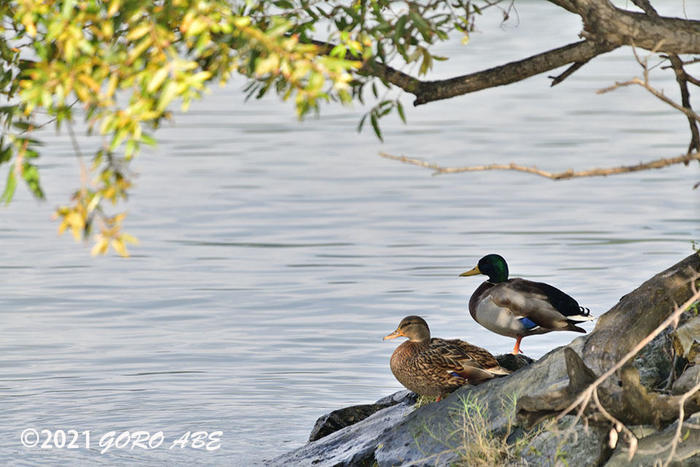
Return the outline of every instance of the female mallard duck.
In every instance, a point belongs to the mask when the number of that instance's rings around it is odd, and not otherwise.
[[[407,336],[409,340],[398,346],[391,357],[390,364],[392,372],[399,382],[410,390],[420,395],[441,397],[465,384],[479,384],[498,375],[507,375],[508,371],[500,367],[498,361],[486,350],[457,339],[449,340],[431,337],[427,322],[418,316],[405,317],[394,332],[384,337],[384,340]]]
[[[489,279],[480,285],[470,298],[469,305],[470,314],[477,323],[498,334],[516,338],[513,354],[518,355],[522,338],[530,335],[547,333],[553,331],[573,331],[583,333],[587,332],[574,324],[594,319],[589,310],[579,306],[576,300],[560,290],[550,285],[518,278],[508,279],[508,267],[504,258],[496,254],[490,254],[480,259],[476,267],[459,275],[468,276],[480,274],[488,275]]]

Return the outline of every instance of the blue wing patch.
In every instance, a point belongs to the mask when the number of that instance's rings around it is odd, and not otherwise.
[[[462,376],[461,376],[455,372],[450,372],[450,375],[454,377],[457,377],[462,378]]]
[[[526,317],[522,317],[524,318],[519,318],[519,320],[523,325],[528,330],[538,326],[537,324],[528,318]]]

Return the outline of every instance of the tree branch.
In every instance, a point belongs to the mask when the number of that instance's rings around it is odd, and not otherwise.
[[[694,160],[700,161],[700,153],[689,154],[672,158],[663,158],[640,164],[628,166],[620,166],[608,168],[597,168],[580,171],[569,170],[561,172],[550,172],[530,166],[525,166],[513,163],[505,164],[494,164],[459,167],[445,167],[418,159],[409,158],[404,156],[397,156],[381,152],[380,156],[388,159],[397,160],[409,164],[432,169],[434,175],[442,174],[494,170],[509,170],[529,173],[555,180],[562,180],[583,177],[605,176],[661,168],[681,163],[686,164]]]
[[[671,445],[671,449],[667,458],[663,465],[665,467],[669,465],[672,461],[681,438],[681,434],[683,425],[684,413],[684,407],[686,400],[700,390],[700,382],[693,387],[681,396],[679,403],[679,411],[678,424]]]
[[[661,92],[650,86],[648,82],[638,78],[634,78],[624,82],[617,82],[612,86],[596,91],[597,94],[601,94],[609,92],[621,87],[633,85],[638,85],[646,89],[656,97],[669,105],[685,114],[690,119],[700,121],[700,116],[691,109],[681,106],[666,96]]]
[[[445,99],[493,87],[509,84],[575,62],[586,62],[596,56],[614,50],[616,46],[605,43],[584,40],[503,65],[474,73],[444,80],[428,81],[421,82],[416,90],[406,90],[416,95],[415,106],[438,100]],[[401,85],[386,79],[393,84]]]
[[[672,67],[676,75],[676,79],[679,85],[681,96],[682,107],[692,111],[692,108],[690,100],[690,94],[688,88],[688,76],[683,67],[683,63],[679,56],[675,54],[671,54],[669,57]],[[696,151],[700,151],[700,135],[699,133],[696,119],[687,116],[688,118],[691,134],[691,140],[688,148],[688,152]]]
[[[618,46],[628,45],[650,50],[676,54],[695,53],[700,52],[700,21],[666,17],[645,13],[633,12],[618,8],[613,5],[607,0],[569,0],[584,22],[584,36],[596,40],[609,42]],[[639,1],[634,3],[644,5],[645,1]]]
[[[596,56],[614,50],[616,46],[584,40],[526,58],[496,67],[473,73],[443,80],[423,81],[385,64],[375,61],[366,61],[358,71],[362,75],[374,76],[403,90],[416,96],[415,106],[438,100],[446,99],[493,87],[510,84],[571,63],[575,64],[553,81],[552,85],[558,84],[584,64]],[[335,45],[323,41],[311,40],[311,43],[321,48],[321,53],[329,54]],[[361,58],[347,53],[345,59],[361,61]]]
[[[700,53],[700,21],[663,17],[658,15],[648,0],[634,0],[635,5],[643,9],[645,13],[632,12],[615,7],[606,0],[547,0],[556,5],[580,16],[585,24],[582,34],[587,39],[496,67],[448,79],[429,81],[423,81],[385,64],[375,61],[365,61],[359,71],[363,75],[375,76],[416,96],[414,106],[450,98],[489,88],[510,84],[547,71],[571,64],[569,68],[553,79],[552,85],[558,84],[596,56],[626,45],[668,53]],[[312,42],[330,51],[333,45],[313,40]],[[360,60],[360,57],[350,57],[345,58]]]
[[[656,17],[659,15],[658,14],[654,7],[650,4],[649,0],[632,0],[632,4],[633,3],[641,9],[648,15],[652,17]]]
[[[575,62],[561,74],[557,76],[549,76],[547,77],[553,80],[550,86],[554,86],[560,83],[586,64],[588,61],[583,61],[579,62]]]

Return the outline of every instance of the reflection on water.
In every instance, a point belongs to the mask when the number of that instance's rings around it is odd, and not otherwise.
[[[373,401],[400,388],[387,367],[395,345],[380,341],[404,315],[424,315],[436,336],[464,338],[498,353],[510,351],[513,340],[490,334],[467,317],[466,301],[481,280],[456,277],[486,253],[498,252],[508,260],[513,275],[546,281],[566,291],[598,315],[650,276],[691,253],[691,240],[700,238],[696,166],[612,177],[554,182],[522,174],[502,172],[433,176],[428,171],[377,157],[379,150],[455,165],[511,160],[552,170],[632,163],[682,153],[689,137],[684,119],[636,89],[596,96],[594,90],[638,73],[625,50],[593,61],[555,89],[541,76],[510,86],[409,110],[409,126],[387,121],[383,146],[369,133],[354,133],[362,109],[326,108],[321,119],[297,123],[289,106],[269,100],[244,104],[237,84],[219,90],[159,133],[159,149],[142,156],[134,166],[140,174],[130,205],[129,228],[142,242],[131,259],[89,257],[87,248],[57,237],[49,213],[80,182],[70,144],[65,136],[46,132],[47,152],[43,175],[50,202],[38,205],[23,191],[5,212],[0,227],[4,256],[0,389],[4,402],[0,459],[5,463],[20,457],[30,463],[252,463],[303,444],[315,418],[340,406]],[[487,16],[468,47],[446,46],[461,59],[438,64],[437,77],[459,74],[575,39],[578,24],[562,35],[562,23],[548,19],[553,6],[523,4],[518,28],[499,29],[496,18]],[[191,449],[119,450],[22,448],[18,434],[28,428],[91,430],[94,438],[113,430],[163,431],[168,442],[189,431],[224,431],[220,450],[212,452]],[[576,337],[573,333],[528,337],[523,351],[535,357]],[[676,94],[671,74],[653,78],[670,95]],[[518,36],[518,50],[512,50],[512,36]]]

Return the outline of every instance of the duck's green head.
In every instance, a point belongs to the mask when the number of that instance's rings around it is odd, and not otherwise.
[[[482,274],[489,276],[489,281],[494,283],[505,282],[508,278],[509,273],[507,264],[504,258],[497,254],[489,254],[480,259],[477,266],[470,270],[461,274],[460,277]]]

